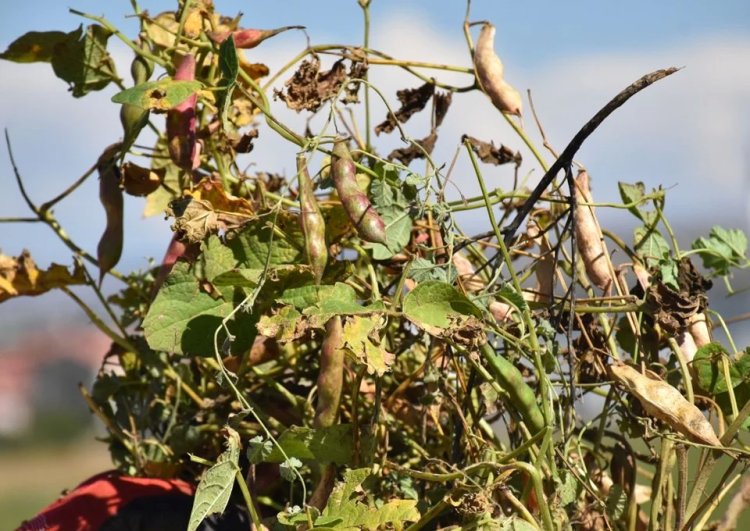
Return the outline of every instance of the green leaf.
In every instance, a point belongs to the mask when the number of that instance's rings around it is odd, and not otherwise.
[[[296,471],[303,465],[297,458],[291,457],[283,462],[279,465],[279,470],[281,477],[287,481],[292,482],[296,479],[297,473]]]
[[[143,323],[144,332],[147,342],[152,349],[186,355],[214,356],[214,333],[221,323],[245,297],[245,293],[242,289],[229,286],[221,286],[217,288],[217,299],[204,291],[187,263],[177,262],[150,308]],[[231,345],[231,352],[240,353],[250,347],[255,336],[254,329],[255,317],[248,312],[240,311],[227,324],[229,331],[236,337]]]
[[[230,128],[230,124],[228,118],[229,109],[232,102],[232,93],[234,89],[239,71],[239,62],[233,36],[231,35],[221,43],[219,51],[219,65],[222,72],[222,79],[221,83],[224,88],[220,93],[219,98],[219,105],[223,127],[226,130]]]
[[[511,285],[505,285],[494,295],[498,298],[502,299],[513,306],[521,312],[528,310],[528,302],[524,299],[523,295],[519,294]]]
[[[18,63],[46,62],[50,62],[53,56],[55,46],[67,39],[69,34],[59,31],[50,31],[42,32],[32,31],[26,33],[12,42],[4,52],[0,54],[0,58]]]
[[[320,517],[315,520],[315,528],[328,527],[339,530],[370,529],[380,529],[388,524],[397,529],[404,528],[404,522],[413,522],[419,520],[420,514],[416,507],[417,501],[411,500],[393,499],[379,506],[373,506],[360,502],[355,496],[370,473],[369,469],[347,470],[344,474],[344,482],[335,486]]]
[[[458,326],[470,317],[482,318],[481,310],[466,297],[448,284],[435,281],[428,281],[420,284],[405,296],[403,303],[403,313],[413,323],[433,335],[441,336],[445,332]]]
[[[282,295],[277,300],[282,303],[289,304],[302,311],[311,307],[320,305],[324,301],[335,301],[343,306],[358,305],[356,290],[347,284],[338,282],[334,285],[309,285],[285,290]]]
[[[227,245],[232,251],[240,267],[252,269],[264,269],[269,252],[271,248],[270,266],[306,263],[304,260],[303,249],[304,236],[295,216],[285,213],[279,213],[276,219],[277,233],[267,224],[268,218],[253,220],[245,224],[239,232],[227,234]]]
[[[637,253],[644,261],[647,267],[651,267],[656,266],[666,255],[668,258],[670,251],[670,246],[657,230],[650,230],[644,226],[639,226],[634,229],[634,246]]]
[[[143,214],[144,218],[156,215],[163,215],[170,202],[178,198],[181,193],[180,173],[181,171],[172,161],[167,148],[166,137],[162,136],[157,141],[155,145],[151,165],[152,170],[166,169],[163,181],[163,185],[147,196]]]
[[[626,511],[628,504],[628,498],[626,493],[619,484],[613,484],[607,497],[606,504],[607,512],[611,517],[613,522],[619,520]]]
[[[53,48],[51,63],[55,75],[71,85],[72,95],[77,98],[85,95],[89,92],[104,89],[117,75],[115,65],[106,48],[111,32],[101,26],[95,24],[87,27],[85,35],[81,27],[67,34],[66,38],[56,43]]]
[[[638,182],[634,184],[630,184],[622,182],[618,182],[618,186],[621,198],[624,203],[627,204],[639,203],[645,194],[645,187],[643,182]],[[639,209],[639,205],[634,205],[627,208],[630,212],[640,219],[643,219],[642,213]]]
[[[128,104],[151,110],[166,111],[185,101],[191,96],[204,87],[200,81],[190,80],[175,80],[168,77],[157,81],[146,82],[124,90],[114,95],[110,100],[115,103]]]
[[[301,426],[292,426],[281,434],[278,439],[279,446],[283,449],[287,457],[293,457],[305,461],[314,461],[320,463],[333,463],[337,465],[350,465],[353,461],[354,449],[352,426],[348,424],[341,424],[332,426],[315,429]],[[282,463],[285,459],[278,447],[274,447],[263,461],[275,463]]]
[[[386,226],[386,236],[387,246],[376,243],[371,244],[374,260],[385,260],[400,252],[409,242],[411,237],[412,221],[408,214],[407,210],[397,206],[392,206],[379,209],[379,213]]]
[[[270,440],[266,440],[261,436],[255,436],[248,441],[248,448],[246,454],[249,461],[253,464],[258,464],[266,461],[271,454],[274,448],[273,442]]]
[[[736,361],[731,359],[721,344],[717,343],[710,343],[698,349],[694,358],[693,367],[698,377],[698,381],[701,388],[715,395],[728,391],[722,358],[728,365],[732,388],[736,388],[742,384],[750,382],[750,356],[746,353],[739,357]]]
[[[412,260],[408,275],[412,279],[419,283],[429,280],[437,280],[446,281],[446,273],[445,268],[430,261],[424,258],[419,257]]]
[[[217,235],[211,234],[205,241],[201,242],[201,253],[197,262],[197,276],[212,282],[220,275],[236,267],[237,263],[231,250],[225,245]]]
[[[239,71],[239,61],[233,37],[230,33],[230,36],[221,43],[219,51],[219,64],[222,74],[222,79],[226,86],[234,84],[237,78]]]
[[[229,501],[236,475],[239,468],[238,464],[240,443],[239,433],[226,426],[228,431],[227,442],[227,449],[219,457],[216,463],[204,475],[197,487],[192,509],[189,520],[188,531],[195,531],[209,514],[223,513]]]
[[[713,271],[715,275],[723,276],[729,274],[730,268],[744,265],[748,262],[746,257],[748,244],[746,235],[740,229],[725,229],[719,226],[714,226],[711,230],[708,238],[699,238],[692,244],[692,248],[698,251],[706,268]]]

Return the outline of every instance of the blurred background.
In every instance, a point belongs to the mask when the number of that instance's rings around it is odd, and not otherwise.
[[[618,201],[617,181],[645,183],[647,189],[668,187],[666,213],[684,249],[716,224],[748,231],[750,139],[750,3],[740,0],[711,3],[697,0],[635,1],[624,3],[538,1],[533,3],[480,0],[472,2],[471,20],[489,20],[497,26],[496,49],[506,65],[506,79],[523,93],[530,88],[539,116],[552,145],[561,151],[576,131],[617,92],[645,73],[672,65],[686,68],[642,92],[606,120],[576,155],[592,176],[595,201]],[[10,529],[86,477],[110,466],[105,445],[93,439],[103,431],[84,405],[77,384],[90,385],[109,343],[91,324],[78,306],[61,293],[50,293],[41,298],[17,298],[0,305],[0,529]],[[94,163],[104,147],[120,139],[119,106],[110,102],[116,86],[75,100],[46,63],[18,64],[0,60],[0,125],[7,130],[21,176],[32,199],[40,204],[61,192]],[[462,30],[466,4],[456,0],[372,0],[371,46],[398,58],[467,66],[471,65]],[[362,44],[362,15],[356,0],[282,0],[274,2],[215,0],[217,11],[230,16],[243,12],[243,27],[268,28],[303,23],[312,43]],[[138,31],[127,1],[41,0],[13,3],[0,17],[0,51],[25,31],[70,30],[88,22],[68,12],[68,7],[105,17],[133,39]],[[443,125],[434,156],[437,164],[450,164],[464,133],[521,150],[525,159],[520,171],[532,186],[541,173],[517,137],[481,93],[457,94]],[[125,272],[149,267],[149,259],[160,260],[172,233],[162,215],[143,219],[144,200],[126,196],[125,250],[118,269]],[[80,247],[93,253],[105,223],[94,177],[54,210],[63,227]],[[41,268],[53,262],[72,264],[71,253],[44,224],[28,223],[0,225],[0,253],[15,257],[26,248]],[[294,174],[294,148],[262,125],[253,152],[244,157],[256,170]],[[267,63],[272,74],[307,45],[304,33],[289,31],[246,53],[249,61]],[[14,181],[6,148],[0,149],[0,218],[29,216]],[[372,67],[369,78],[392,103],[398,89],[422,84],[396,68]],[[727,299],[721,285],[711,292],[711,306],[730,318],[750,310],[750,300],[743,292]],[[451,176],[450,196],[473,195],[479,190],[466,161],[460,158]],[[629,232],[632,223],[627,212],[600,210],[601,224],[616,232]],[[488,168],[484,176],[490,187],[511,187],[513,175],[510,167]],[[127,82],[130,51],[113,36],[108,47]],[[307,117],[289,111],[277,101],[273,112],[301,132]],[[730,329],[740,349],[750,343],[750,328],[741,320]],[[485,230],[483,213],[461,217],[462,226],[469,233]],[[142,0],[141,7],[153,14],[175,8],[175,2]],[[466,75],[427,71],[440,80],[461,85],[472,84]],[[374,140],[383,154],[402,144],[397,134]],[[407,123],[406,133],[418,139],[426,135],[426,122],[416,119]],[[528,110],[523,123],[537,145],[542,142]],[[385,117],[385,106],[375,100],[373,114],[376,122]],[[747,275],[732,279],[736,290],[750,286]],[[116,282],[104,282],[105,294],[120,289]],[[82,290],[78,294],[96,308],[96,299]]]

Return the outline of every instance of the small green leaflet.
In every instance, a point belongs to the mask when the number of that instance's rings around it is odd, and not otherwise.
[[[732,387],[735,388],[740,385],[750,383],[750,355],[746,353],[740,356],[736,361],[731,359],[724,348],[720,343],[709,343],[698,350],[694,356],[693,367],[697,375],[700,387],[714,395],[729,391],[724,371],[723,363],[727,362]]]
[[[227,438],[227,448],[219,457],[217,461],[205,474],[198,485],[195,496],[191,513],[189,520],[188,531],[195,531],[209,514],[223,513],[229,501],[236,475],[239,468],[238,464],[240,448],[240,437],[238,433],[229,427],[225,427],[228,433]]]
[[[190,80],[177,80],[166,78],[158,81],[146,82],[124,90],[114,95],[111,100],[115,103],[128,104],[147,109],[162,111],[168,110],[183,102],[204,87],[200,81]]]
[[[221,110],[221,118],[223,126],[225,130],[229,129],[230,125],[228,121],[228,113],[232,100],[232,94],[236,85],[236,81],[239,71],[239,62],[233,36],[231,35],[221,43],[219,51],[219,65],[222,72],[222,85],[224,88],[219,96],[219,107]]]
[[[712,270],[715,275],[723,276],[729,274],[730,268],[744,266],[748,264],[747,253],[748,242],[746,235],[740,229],[725,229],[719,226],[714,226],[711,230],[708,238],[699,238],[692,244],[692,248],[698,252],[702,258],[704,267]]]
[[[371,244],[374,260],[385,260],[390,258],[401,251],[409,242],[411,237],[412,221],[407,210],[397,206],[390,206],[379,209],[379,213],[386,226],[386,232],[387,246],[376,243]]]

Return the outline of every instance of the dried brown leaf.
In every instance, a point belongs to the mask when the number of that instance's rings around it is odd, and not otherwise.
[[[285,82],[285,91],[275,90],[275,97],[285,102],[289,108],[297,111],[306,110],[313,112],[318,111],[324,102],[335,97],[347,77],[343,59],[336,62],[329,71],[320,72],[320,62],[316,56],[304,61],[290,79]]]
[[[452,102],[452,92],[435,92],[433,98],[435,123],[434,127],[437,128],[441,125],[448,110]]]
[[[164,179],[166,172],[166,168],[154,169],[142,167],[130,162],[125,162],[121,168],[121,178],[120,183],[126,193],[135,196],[146,196],[158,189]]]
[[[401,162],[403,165],[408,166],[413,160],[425,158],[425,152],[431,155],[437,140],[437,134],[433,131],[431,134],[424,138],[416,141],[417,145],[413,144],[405,148],[394,149],[388,156],[389,161],[395,159]]]
[[[397,98],[401,103],[401,107],[394,113],[389,114],[385,121],[375,127],[375,131],[378,135],[382,132],[389,133],[394,130],[398,122],[405,123],[411,116],[420,111],[423,110],[429,100],[433,96],[435,89],[435,85],[429,82],[415,89],[404,89],[397,91]]]
[[[522,159],[520,152],[511,149],[501,144],[499,147],[496,147],[492,141],[488,143],[477,139],[468,135],[464,135],[461,142],[468,140],[471,147],[474,152],[479,158],[483,162],[488,164],[499,165],[510,163],[514,163],[516,167],[520,166]]]
[[[350,81],[344,88],[344,96],[341,101],[346,104],[357,104],[360,102],[359,97],[359,89],[362,83],[359,81]],[[368,65],[362,61],[352,61],[348,75],[348,79],[365,79],[368,71]]]
[[[707,297],[705,293],[712,285],[711,281],[700,275],[688,257],[684,257],[679,263],[677,279],[680,290],[676,291],[653,275],[646,291],[646,303],[648,310],[665,332],[673,335],[678,333],[690,325],[694,316],[707,308]]]

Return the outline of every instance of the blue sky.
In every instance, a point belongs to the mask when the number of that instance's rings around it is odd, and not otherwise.
[[[633,1],[629,2],[571,1],[505,2],[473,1],[472,20],[488,19],[498,27],[496,48],[506,65],[506,78],[523,92],[531,88],[546,131],[558,150],[614,94],[648,71],[668,66],[687,66],[684,70],[648,89],[610,117],[580,151],[578,159],[590,169],[597,201],[617,200],[617,180],[671,187],[667,212],[678,228],[707,231],[712,224],[721,223],[747,230],[750,129],[750,1]],[[104,147],[119,138],[118,107],[109,102],[114,88],[73,101],[47,64],[18,65],[0,60],[0,125],[11,132],[16,158],[33,198],[41,202],[55,195],[89,167]],[[372,0],[372,46],[399,58],[469,65],[461,28],[466,6],[465,2]],[[245,26],[269,28],[292,24],[306,24],[312,42],[361,43],[362,17],[356,0],[242,2],[215,0],[218,10],[231,16],[242,10]],[[130,10],[127,0],[13,2],[0,20],[0,48],[4,49],[14,38],[29,30],[73,30],[82,20],[68,13],[67,7],[105,16],[133,36],[135,21],[122,18]],[[480,93],[457,97],[442,129],[437,151],[450,160],[462,132],[518,148],[520,143]],[[128,197],[126,242],[122,269],[143,267],[148,256],[160,259],[169,236],[168,223],[158,217],[141,220],[142,200]],[[65,227],[81,245],[93,252],[103,225],[103,215],[96,199],[96,183],[93,179],[56,211]],[[0,232],[0,251],[15,256],[26,246],[43,266],[53,259],[65,262],[70,253],[41,225],[5,225]],[[290,172],[295,151],[263,130],[251,161],[261,169]],[[274,71],[305,46],[304,36],[297,32],[281,35],[252,51],[251,59],[266,62]],[[7,153],[0,149],[0,217],[27,214],[13,184]],[[420,83],[397,71],[378,69],[372,75],[389,99],[394,102],[396,89]],[[0,322],[39,306],[39,299],[0,305]],[[122,74],[127,72],[127,51],[112,38],[112,50]],[[174,2],[142,0],[142,7],[154,13],[173,7]],[[486,170],[493,186],[508,184],[508,170]],[[471,194],[477,183],[462,181],[465,165],[456,168],[456,187]],[[301,117],[286,112],[277,101],[278,115],[302,128]],[[417,138],[424,136],[423,122],[408,123],[407,133]],[[616,226],[626,222],[623,215],[603,213],[603,220]],[[521,171],[539,177],[530,155]],[[384,152],[399,144],[396,137],[381,139]],[[536,136],[532,119],[527,115],[524,126]],[[384,107],[376,105],[374,116],[384,115]],[[450,82],[466,78],[439,75]]]

